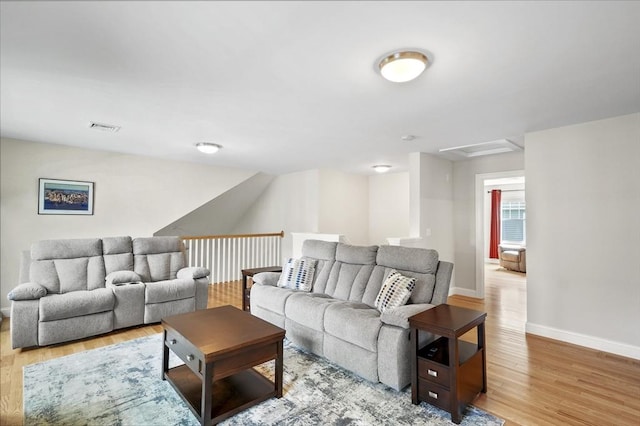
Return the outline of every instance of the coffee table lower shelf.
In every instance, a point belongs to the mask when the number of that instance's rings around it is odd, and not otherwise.
[[[212,383],[212,411],[210,415],[212,424],[216,424],[232,416],[245,409],[275,396],[276,392],[273,382],[256,371],[250,368]],[[202,394],[202,380],[185,365],[169,369],[164,375],[167,380],[187,404],[196,417],[202,422],[201,406]]]

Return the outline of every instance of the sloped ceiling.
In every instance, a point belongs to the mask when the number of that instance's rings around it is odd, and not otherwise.
[[[196,209],[156,232],[154,236],[193,236],[216,235],[226,235],[233,229],[245,213],[264,191],[274,178],[274,176],[262,173],[258,173]]]
[[[440,149],[506,139],[522,146],[524,133],[640,111],[640,2],[592,1],[551,2],[325,1],[177,2],[167,1],[33,2],[0,2],[0,132],[6,137],[253,169],[275,174],[326,167],[353,173],[372,173],[372,164],[391,164],[395,170],[407,169],[409,152],[438,153]],[[385,81],[376,71],[376,62],[385,54],[407,46],[427,51],[433,63],[417,80],[399,85]],[[194,144],[205,140],[225,147],[216,156],[205,156],[195,151]],[[122,127],[116,134],[88,129],[90,120]],[[415,140],[403,141],[402,135],[415,135]]]

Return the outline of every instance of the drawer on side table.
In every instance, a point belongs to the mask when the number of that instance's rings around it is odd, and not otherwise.
[[[183,337],[179,334],[171,330],[166,330],[166,339],[165,343],[169,348],[173,352],[197,375],[201,376],[203,371],[204,362],[199,351],[194,347]]]
[[[424,379],[418,379],[418,391],[419,399],[433,405],[448,411],[450,408],[450,392],[445,388],[441,386]]]
[[[448,366],[419,357],[418,360],[418,374],[420,378],[430,382],[438,384],[448,388],[450,383],[449,379],[450,375]]]

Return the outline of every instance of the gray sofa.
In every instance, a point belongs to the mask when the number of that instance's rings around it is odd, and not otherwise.
[[[11,303],[11,335],[13,348],[49,345],[96,335],[131,326],[159,322],[162,317],[206,308],[208,299],[209,270],[202,268],[185,268],[186,261],[183,244],[179,237],[153,237],[132,239],[128,237],[47,240],[34,243],[30,251],[23,254],[20,283],[8,295]]]
[[[319,355],[373,382],[380,382],[399,390],[410,384],[410,350],[408,317],[447,301],[453,263],[439,261],[436,250],[392,246],[353,246],[342,243],[308,240],[303,243],[302,254],[304,259],[317,260],[311,292],[277,287],[278,273],[255,274],[250,296],[252,314],[286,329],[286,337],[300,347]],[[375,306],[375,300],[386,278],[394,268],[404,276],[417,278],[415,287],[406,305],[380,312]],[[425,343],[434,338],[426,333],[420,333]]]

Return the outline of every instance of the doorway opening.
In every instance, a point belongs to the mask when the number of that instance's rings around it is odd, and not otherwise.
[[[492,271],[510,273],[505,269],[500,267],[498,258],[491,259],[489,253],[491,229],[491,191],[499,189],[502,195],[500,205],[499,225],[501,239],[495,244],[506,244],[517,247],[526,247],[526,213],[525,190],[524,170],[477,174],[475,187],[476,201],[475,205],[476,213],[476,293],[478,298],[485,298],[485,276],[489,267]],[[517,274],[525,275],[516,271]]]

